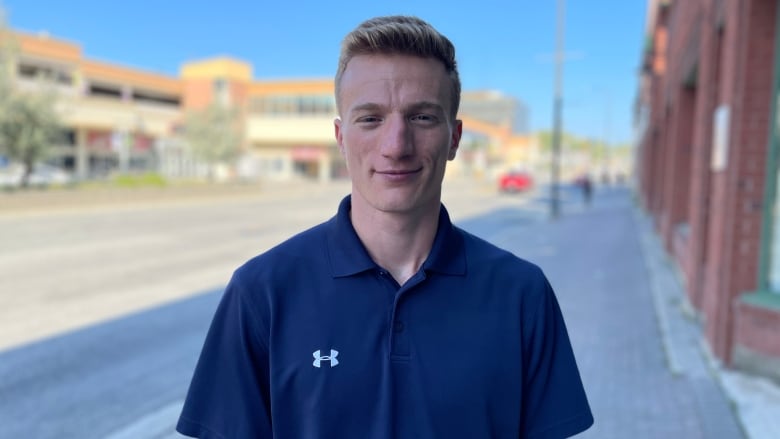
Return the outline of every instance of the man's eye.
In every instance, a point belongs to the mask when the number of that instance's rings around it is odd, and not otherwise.
[[[429,123],[433,123],[437,120],[435,116],[428,114],[419,114],[411,117],[411,120],[416,122]]]
[[[380,118],[375,116],[364,116],[357,119],[358,124],[359,123],[367,123],[371,124],[372,123],[376,123],[380,121]]]

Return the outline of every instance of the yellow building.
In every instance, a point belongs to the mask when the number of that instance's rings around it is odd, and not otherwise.
[[[14,33],[13,38],[15,49],[12,60],[12,77],[15,86],[25,91],[53,91],[65,129],[64,143],[54,149],[60,166],[84,179],[113,171],[121,166],[128,170],[148,168],[155,155],[154,147],[157,140],[170,136],[173,126],[181,119],[182,81],[175,78],[84,58],[80,46],[74,43],[53,39],[46,35],[33,35]]]
[[[80,45],[42,34],[36,35],[15,32],[10,36],[16,48],[12,57],[12,76],[15,86],[23,90],[53,89],[65,128],[65,142],[55,147],[54,162],[80,178],[94,178],[112,173],[155,170],[174,177],[202,174],[204,168],[192,156],[179,134],[187,112],[201,109],[215,101],[238,109],[243,139],[241,159],[228,171],[234,176],[280,180],[301,177],[325,180],[346,175],[346,168],[335,142],[332,120],[337,116],[332,78],[270,81],[254,79],[251,65],[243,61],[224,57],[187,62],[182,65],[178,78],[85,58]],[[482,138],[476,157],[466,154],[458,169],[491,166],[504,154],[510,154],[515,161],[526,143],[503,121],[490,121],[478,114],[461,114],[466,134]],[[467,96],[471,101],[490,98],[478,93]],[[490,159],[479,159],[480,154]]]

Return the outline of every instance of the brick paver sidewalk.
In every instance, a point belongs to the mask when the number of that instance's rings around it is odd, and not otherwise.
[[[595,438],[649,438],[744,438],[739,422],[717,380],[699,353],[698,338],[689,331],[671,334],[683,340],[672,347],[668,331],[680,331],[679,325],[671,324],[658,313],[654,288],[659,281],[656,273],[649,269],[643,239],[645,231],[638,222],[628,190],[617,189],[598,192],[592,205],[586,208],[573,192],[562,206],[562,217],[552,222],[544,218],[544,203],[540,202],[534,215],[521,208],[504,210],[492,220],[518,227],[500,228],[476,222],[472,231],[540,265],[548,275],[560,301],[595,418],[595,425],[581,436]],[[683,352],[671,357],[669,349]]]

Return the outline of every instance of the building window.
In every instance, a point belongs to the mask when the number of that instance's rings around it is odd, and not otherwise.
[[[72,85],[73,81],[73,78],[70,72],[65,69],[52,66],[40,65],[24,62],[18,64],[18,74],[21,79],[42,80],[64,85]]]
[[[112,98],[121,99],[122,95],[121,88],[118,86],[90,83],[87,90],[88,95],[95,96],[108,97]]]
[[[218,78],[213,81],[213,92],[215,97],[215,101],[224,106],[230,105],[230,101],[229,86],[228,82],[223,78]]]
[[[276,96],[270,96],[256,97],[250,100],[250,111],[255,114],[272,115],[282,115],[286,116],[297,115],[307,115],[330,116],[336,113],[335,100],[332,96],[320,95],[278,95]]]
[[[178,107],[180,104],[180,97],[173,95],[166,95],[162,93],[158,93],[149,91],[137,90],[132,90],[132,99],[137,102],[142,103],[147,103]]]
[[[773,207],[770,212],[769,218],[771,230],[771,239],[768,246],[769,261],[767,273],[767,283],[770,290],[780,294],[780,212],[777,210],[780,209],[780,168],[776,167],[774,178],[774,198],[772,201]],[[777,160],[777,149],[780,148],[780,93],[778,93],[775,100],[774,121],[772,132],[771,147],[775,149],[775,160]]]
[[[75,130],[71,129],[63,129],[60,135],[61,141],[61,145],[72,148],[76,146],[76,134]]]

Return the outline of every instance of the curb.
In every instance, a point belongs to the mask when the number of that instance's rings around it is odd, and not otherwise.
[[[640,246],[651,283],[655,311],[668,366],[673,375],[696,377],[705,374],[713,377],[720,391],[728,401],[744,437],[750,439],[767,439],[780,437],[780,386],[765,378],[752,376],[737,370],[726,369],[711,353],[704,338],[694,310],[688,300],[675,264],[662,248],[656,234],[652,231],[649,218],[636,204],[633,210],[635,223],[639,231]]]

